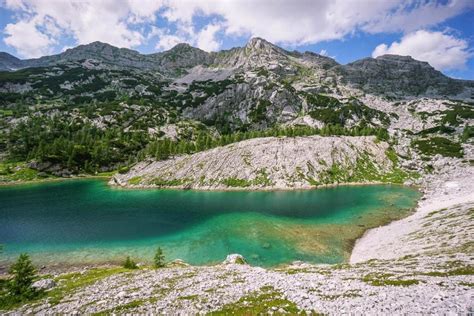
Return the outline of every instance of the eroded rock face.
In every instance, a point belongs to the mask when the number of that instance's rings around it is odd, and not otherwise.
[[[114,185],[146,187],[166,187],[202,189],[273,189],[308,188],[320,185],[348,182],[370,182],[377,181],[377,176],[383,177],[393,172],[396,167],[387,156],[388,144],[384,142],[377,142],[375,136],[357,137],[336,136],[332,137],[311,136],[307,137],[279,138],[273,137],[252,139],[190,155],[185,155],[163,161],[147,160],[136,165],[126,174],[116,174],[110,183]],[[370,169],[370,174],[365,173]]]

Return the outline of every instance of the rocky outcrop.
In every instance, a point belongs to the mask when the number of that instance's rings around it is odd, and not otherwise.
[[[390,181],[392,175],[398,171],[397,166],[387,157],[388,143],[376,141],[375,137],[332,137],[310,136],[309,137],[279,138],[273,137],[252,139],[190,155],[185,155],[162,161],[147,160],[136,165],[126,174],[116,174],[110,182],[114,185],[138,187],[170,187],[188,189],[290,189],[310,188],[320,185],[354,182],[362,183]]]
[[[354,62],[344,66],[338,66],[336,69],[342,77],[342,82],[350,84],[368,92],[387,94],[394,97],[399,97],[409,95],[455,95],[462,92],[464,88],[464,82],[460,80],[451,79],[435,69],[426,62],[419,61],[408,56],[388,55],[384,55],[376,58],[366,58]]]

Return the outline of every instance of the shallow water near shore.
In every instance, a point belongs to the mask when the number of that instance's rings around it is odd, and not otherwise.
[[[400,186],[383,185],[345,186],[313,190],[265,192],[220,192],[165,190],[127,190],[108,187],[104,180],[91,179],[5,187],[0,188],[0,242],[5,248],[0,260],[0,266],[5,266],[22,252],[29,252],[37,265],[61,264],[68,265],[119,262],[129,255],[139,261],[150,262],[157,247],[162,247],[168,260],[179,258],[194,265],[219,263],[230,253],[241,253],[251,264],[269,267],[301,260],[317,263],[341,263],[348,258],[353,243],[366,229],[379,226],[407,215],[414,206],[420,195],[416,190]]]

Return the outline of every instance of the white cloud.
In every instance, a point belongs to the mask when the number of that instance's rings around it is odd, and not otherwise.
[[[34,20],[23,21],[13,24],[7,24],[4,31],[6,35],[4,42],[8,45],[14,47],[22,56],[29,57],[38,57],[50,53],[50,47],[55,41],[46,35],[42,33],[36,28],[36,24]]]
[[[295,45],[320,42],[326,40],[340,39],[358,30],[375,33],[379,32],[408,31],[418,28],[437,24],[470,8],[474,7],[474,2],[470,0],[449,0],[444,4],[435,4],[431,1],[395,0],[380,1],[362,0],[263,0],[256,1],[246,0],[222,0],[218,1],[204,0],[183,0],[179,1],[167,1],[164,16],[170,21],[186,23],[191,23],[194,16],[201,15],[217,15],[222,18],[225,32],[231,35],[240,35],[259,36],[273,42]]]
[[[167,33],[166,30],[160,29],[158,28],[154,28],[152,32],[150,33],[150,37],[154,37],[157,36],[158,38],[155,48],[160,51],[169,49],[180,43],[186,42],[186,39],[172,34]]]
[[[216,51],[220,48],[221,44],[217,39],[216,41],[216,34],[221,28],[221,26],[217,24],[209,24],[201,30],[197,35],[196,41],[197,47],[198,47],[206,51]]]
[[[469,49],[468,44],[465,40],[457,38],[449,34],[441,32],[432,32],[424,30],[420,30],[403,36],[400,42],[394,42],[390,45],[384,44],[377,45],[371,56],[376,57],[385,54],[409,55],[416,59],[429,62],[435,68],[439,70],[461,69],[465,66],[472,53]]]
[[[204,0],[1,0],[6,8],[14,12],[15,22],[9,24],[4,41],[24,56],[38,56],[66,37],[73,38],[76,44],[84,44],[99,40],[116,46],[131,48],[142,45],[153,38],[159,49],[166,49],[175,43],[184,41],[210,51],[219,49],[221,45],[218,34],[229,36],[259,36],[275,43],[295,46],[328,40],[341,39],[358,31],[373,33],[384,32],[409,32],[434,25],[474,7],[474,0],[447,0],[441,3],[434,0],[389,0],[383,1],[361,0]],[[159,33],[153,33],[152,25],[156,25],[160,20],[171,24],[171,29],[164,29]],[[210,18],[206,23],[197,25],[196,17]],[[28,29],[22,32],[19,27],[26,24]]]
[[[221,30],[222,26],[217,23],[210,23],[201,28],[198,32],[190,23],[182,22],[183,23],[178,23],[176,32],[172,34],[166,29],[154,27],[151,30],[148,35],[148,39],[156,37],[158,38],[155,48],[159,50],[167,50],[180,43],[187,43],[191,45],[207,51],[217,51],[221,46],[221,42],[216,39],[216,34]]]
[[[43,54],[63,36],[68,36],[74,38],[77,44],[85,44],[95,41],[103,41],[119,47],[135,47],[143,43],[145,38],[141,32],[134,29],[130,21],[140,21],[153,20],[155,12],[147,10],[158,10],[159,6],[156,1],[118,0],[106,0],[94,1],[90,0],[80,1],[40,0],[9,0],[5,3],[5,7],[20,13],[18,22],[8,24],[5,30],[7,37],[3,40],[6,44],[15,48],[19,54],[25,57],[36,57]]]
[[[380,16],[364,25],[363,30],[370,33],[389,32],[397,31],[410,32],[435,25],[452,17],[465,12],[474,7],[474,2],[471,0],[449,0],[444,5],[435,1],[407,2],[399,6],[395,11],[380,15]]]

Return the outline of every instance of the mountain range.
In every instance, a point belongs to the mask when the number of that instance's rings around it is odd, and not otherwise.
[[[323,129],[325,134],[404,135],[415,141],[413,135],[434,127],[427,135],[454,130],[454,135],[460,135],[473,118],[474,81],[449,78],[426,63],[407,56],[385,55],[375,58],[366,58],[344,65],[337,63],[334,59],[311,52],[287,51],[260,38],[252,38],[245,46],[209,53],[186,44],[179,44],[168,51],[146,54],[97,42],[69,49],[60,54],[33,59],[22,60],[6,53],[0,55],[0,156],[22,161],[36,160],[69,166],[75,172],[89,168],[93,171],[108,170],[131,163],[159,151],[151,142],[169,140],[176,142],[171,152],[178,151],[178,142],[191,142],[189,146],[182,145],[180,152],[193,152],[200,148],[209,148],[222,137],[239,133],[253,133],[257,135],[290,127],[306,127],[317,131]],[[120,141],[112,140],[112,134]]]
[[[183,43],[178,45],[167,51],[150,54],[141,54],[134,50],[123,48],[118,48],[102,42],[95,42],[69,49],[59,54],[32,59],[19,59],[5,52],[0,53],[0,71],[13,71],[33,67],[49,67],[87,60],[93,60],[100,63],[103,68],[118,70],[134,70],[158,73],[169,80],[179,78],[186,74],[193,74],[193,67],[199,66],[212,70],[228,70],[227,75],[243,70],[261,67],[267,67],[277,73],[289,75],[299,73],[303,70],[314,71],[319,80],[325,81],[337,80],[367,90],[373,89],[383,93],[383,88],[393,84],[404,93],[417,94],[429,93],[431,88],[446,94],[455,94],[462,91],[464,86],[473,87],[472,81],[460,80],[449,78],[433,68],[426,62],[418,61],[408,56],[385,55],[374,58],[366,58],[344,65],[338,64],[334,59],[311,52],[300,53],[296,51],[290,52],[274,45],[260,38],[252,38],[246,46],[218,52],[207,52]]]

